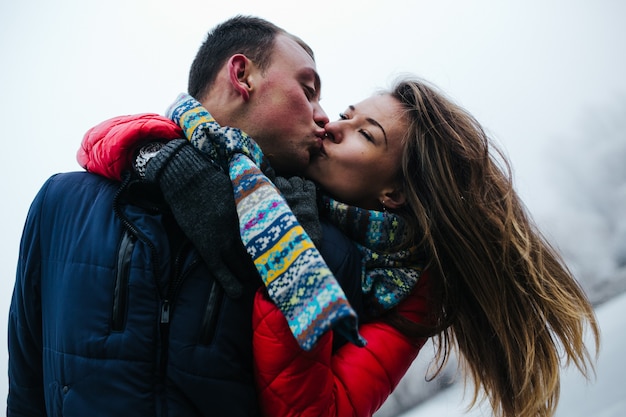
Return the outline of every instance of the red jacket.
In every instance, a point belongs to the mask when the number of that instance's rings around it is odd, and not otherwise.
[[[151,141],[162,141],[176,139],[185,137],[180,127],[168,118],[153,113],[143,113],[138,115],[120,116],[105,121],[87,131],[77,153],[77,159],[80,165],[88,171],[111,179],[120,180],[122,171],[132,168],[132,160],[140,146]]]
[[[332,333],[327,333],[309,353],[300,349],[290,332],[284,317],[263,292],[259,291],[256,295],[253,313],[253,345],[257,382],[263,415],[275,417],[336,417],[368,417],[378,410],[400,381],[424,344],[425,339],[416,344],[411,342],[396,329],[387,324],[376,322],[360,325],[360,332],[368,342],[366,347],[360,348],[348,343],[332,354]],[[430,293],[428,272],[425,272],[410,296],[398,306],[399,313],[417,323],[428,321]]]

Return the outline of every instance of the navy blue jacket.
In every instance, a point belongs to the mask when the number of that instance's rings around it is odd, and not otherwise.
[[[245,293],[237,299],[227,298],[194,249],[186,240],[160,201],[158,193],[144,183],[119,184],[88,172],[60,174],[51,177],[36,196],[28,215],[21,243],[16,280],[9,316],[9,379],[8,416],[133,416],[257,416],[258,410],[253,373],[251,322],[253,296],[262,283],[254,271],[242,278]],[[323,223],[324,241],[320,250],[338,279],[352,284],[344,289],[357,310],[361,262],[358,250],[337,229]]]

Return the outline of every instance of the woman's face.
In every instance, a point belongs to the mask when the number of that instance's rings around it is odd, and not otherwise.
[[[328,136],[324,139],[321,153],[312,160],[305,175],[316,182],[329,194],[337,200],[353,205],[369,209],[382,210],[383,205],[389,208],[396,208],[404,202],[404,196],[399,190],[398,175],[401,169],[402,141],[408,125],[402,114],[401,104],[389,94],[373,96],[347,109],[337,121],[328,123],[325,127]]]

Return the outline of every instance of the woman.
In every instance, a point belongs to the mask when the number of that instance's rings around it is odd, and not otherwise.
[[[370,98],[346,111],[338,121],[327,124],[323,152],[311,165],[307,173],[326,193],[353,205],[392,211],[404,217],[412,230],[405,245],[417,244],[430,255],[429,269],[438,342],[437,361],[440,371],[454,347],[458,350],[465,370],[475,385],[473,404],[482,388],[496,416],[551,416],[556,409],[559,393],[559,371],[562,353],[586,375],[591,365],[590,354],[584,344],[583,333],[588,324],[598,347],[599,331],[589,301],[558,255],[537,231],[514,190],[508,163],[492,144],[475,118],[423,81],[409,80],[400,82],[389,92]],[[387,382],[386,369],[400,369],[410,361],[408,345],[398,342],[360,348],[347,344],[334,353],[329,347],[330,333],[310,352],[298,351],[284,334],[280,315],[272,314],[273,307],[258,294],[255,309],[255,359],[261,384],[263,405],[267,415],[369,415],[366,404],[375,404],[381,399],[367,395],[374,380]],[[407,313],[402,304],[378,322],[378,336],[373,335],[362,326],[360,331],[369,342],[379,342],[385,331],[397,335],[390,327],[385,330],[383,321],[400,330],[407,343],[429,334],[422,328],[399,322],[397,317]],[[360,372],[364,365],[386,359],[379,372]],[[309,391],[316,386],[325,389]]]
[[[371,415],[395,387],[428,336],[436,335],[438,342],[437,359],[441,369],[454,345],[477,389],[483,388],[497,416],[552,416],[558,400],[560,356],[559,347],[586,374],[591,361],[583,340],[584,325],[588,324],[597,342],[599,334],[593,311],[584,294],[553,249],[534,228],[513,188],[506,160],[490,153],[492,146],[479,124],[466,112],[422,81],[406,80],[387,93],[376,95],[350,108],[336,121],[326,125],[327,139],[319,156],[313,161],[307,173],[323,190],[321,213],[332,220],[363,249],[365,263],[380,261],[380,255],[392,255],[382,265],[383,274],[394,268],[394,255],[411,253],[413,262],[428,259],[427,272],[398,294],[393,293],[393,279],[376,288],[366,275],[361,287],[374,298],[359,330],[368,343],[364,349],[349,343],[335,349],[332,332],[325,333],[309,352],[296,343],[282,312],[260,291],[255,299],[255,357],[262,407],[267,416]],[[389,223],[402,222],[403,228],[391,227],[383,239],[375,234],[378,226]],[[382,287],[383,297],[376,297]]]

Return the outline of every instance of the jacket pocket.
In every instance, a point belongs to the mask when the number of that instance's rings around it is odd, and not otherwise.
[[[204,316],[202,322],[200,344],[207,345],[212,342],[221,306],[224,293],[220,284],[215,279],[212,283],[208,301]]]
[[[136,240],[134,236],[130,234],[128,230],[125,230],[119,248],[117,260],[112,315],[112,331],[122,331],[125,327],[128,298],[128,285],[130,273],[131,258],[135,245]]]

